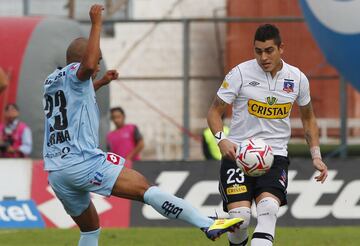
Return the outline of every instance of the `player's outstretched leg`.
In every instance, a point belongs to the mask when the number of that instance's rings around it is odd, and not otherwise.
[[[209,239],[214,240],[227,231],[232,231],[241,225],[242,219],[237,218],[225,220],[214,220],[202,215],[192,206],[184,200],[170,194],[162,191],[157,186],[150,186],[144,176],[132,169],[124,168],[121,172],[113,188],[112,193],[115,196],[144,202],[152,207],[161,214],[166,217],[172,219],[179,219],[187,222],[203,230]]]
[[[274,238],[275,232],[275,228],[277,219],[277,215],[279,208],[279,201],[272,197],[265,197],[260,199],[257,203],[257,219],[258,221],[252,237],[251,244],[253,246],[272,246]]]
[[[92,202],[91,201],[89,206],[80,216],[72,217],[73,219],[79,227],[81,232],[80,233],[80,239],[78,245],[79,246],[98,246],[98,241],[100,233],[99,220],[97,212]]]

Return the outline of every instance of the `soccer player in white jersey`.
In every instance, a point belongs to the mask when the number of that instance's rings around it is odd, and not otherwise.
[[[227,234],[230,244],[243,246],[247,244],[248,238],[247,228],[251,217],[251,203],[255,200],[257,212],[257,225],[252,236],[251,246],[273,246],[278,207],[287,204],[286,195],[288,166],[289,162],[287,150],[287,146],[291,133],[290,121],[289,116],[294,103],[299,105],[306,140],[310,148],[314,168],[321,173],[314,178],[319,182],[323,183],[327,177],[327,167],[322,160],[319,146],[318,129],[310,98],[309,82],[305,75],[297,68],[286,63],[281,58],[284,47],[277,26],[266,24],[259,27],[256,31],[254,41],[254,51],[255,59],[244,62],[233,68],[226,76],[210,108],[207,119],[210,128],[217,139],[223,157],[221,168],[219,189],[223,198],[224,208],[232,218],[237,217],[243,218],[244,222],[236,232]],[[252,137],[264,139],[272,148],[274,153],[274,162],[270,171],[265,175],[258,177],[245,176],[238,168],[235,162],[236,147],[244,140]],[[222,131],[223,125],[221,118],[228,106],[232,104],[233,111],[229,137],[225,137]],[[228,187],[243,186],[236,192]]]
[[[106,196],[111,195],[143,202],[151,206],[157,211],[167,218],[183,220],[201,229],[209,239],[214,240],[222,234],[235,229],[242,223],[242,219],[212,219],[200,214],[197,210],[185,201],[172,195],[162,191],[158,187],[149,185],[144,176],[134,170],[124,167],[124,159],[116,154],[104,152],[98,148],[99,113],[96,101],[95,91],[119,77],[116,70],[107,71],[104,77],[93,82],[99,69],[99,63],[101,58],[100,43],[100,35],[102,24],[102,12],[104,8],[100,5],[93,5],[90,10],[90,16],[92,24],[88,41],[85,37],[76,39],[69,45],[66,55],[68,65],[64,68],[59,68],[49,75],[44,84],[44,100],[45,122],[44,146],[43,150],[45,170],[49,172],[49,182],[56,195],[62,203],[66,211],[73,219],[82,231],[78,246],[97,246],[100,232],[98,213],[90,199],[89,192],[93,192]],[[122,218],[112,218],[120,220]]]

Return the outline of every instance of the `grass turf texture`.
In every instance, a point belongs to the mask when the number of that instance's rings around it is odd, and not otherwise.
[[[99,246],[116,246],[120,245],[133,246],[143,245],[150,246],[164,246],[173,245],[177,246],[188,245],[194,246],[217,245],[228,245],[225,234],[219,241],[212,242],[205,238],[202,232],[196,229],[186,228],[133,228],[131,229],[103,229],[100,238]],[[307,246],[311,245],[322,246],[345,246],[359,245],[360,238],[359,227],[290,227],[286,228],[282,227],[277,229],[277,233],[274,245],[285,246]],[[42,230],[0,230],[0,246],[71,246],[76,245],[79,237],[79,232],[74,229],[69,230],[53,229],[46,229]]]

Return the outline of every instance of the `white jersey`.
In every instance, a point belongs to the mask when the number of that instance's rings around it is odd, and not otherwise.
[[[290,116],[291,110],[295,100],[299,106],[307,105],[310,101],[309,81],[303,73],[297,68],[287,64],[283,61],[283,66],[273,79],[269,72],[264,72],[255,59],[244,62],[238,65],[227,74],[217,94],[223,101],[229,104],[233,104],[233,112],[228,139],[234,143],[239,144],[244,140],[252,137],[264,139],[272,148],[275,155],[287,156],[287,145],[291,135]]]

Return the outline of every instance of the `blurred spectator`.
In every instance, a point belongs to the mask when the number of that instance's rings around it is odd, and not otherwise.
[[[123,157],[127,160],[136,161],[141,159],[139,154],[144,147],[144,142],[143,138],[136,125],[132,124],[125,124],[125,115],[124,110],[120,107],[115,107],[110,110],[111,115],[111,119],[115,125],[116,129],[107,135],[107,142],[108,150],[119,155]]]
[[[9,104],[5,106],[4,119],[5,123],[0,125],[0,156],[4,158],[19,158],[28,156],[31,152],[32,148],[32,134],[30,128],[23,122],[19,121],[19,110],[17,104]]]
[[[0,66],[0,93],[5,90],[9,83],[8,78],[8,77],[2,68]]]
[[[215,137],[211,131],[209,127],[203,131],[202,142],[202,146],[204,157],[208,160],[221,160],[222,155],[216,141]],[[229,127],[225,126],[224,127],[223,131],[227,137],[228,133],[229,135]]]

